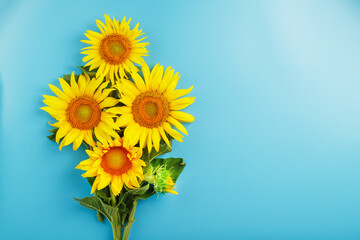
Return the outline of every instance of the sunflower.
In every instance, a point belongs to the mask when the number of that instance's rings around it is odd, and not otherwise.
[[[163,72],[163,66],[156,65],[151,72],[145,63],[142,67],[144,79],[136,72],[132,72],[132,78],[134,82],[126,79],[116,85],[121,95],[121,101],[125,106],[112,108],[109,112],[122,115],[116,120],[116,124],[120,127],[126,127],[124,134],[125,139],[129,140],[131,144],[136,144],[140,141],[140,149],[147,145],[149,153],[153,145],[156,151],[158,151],[161,138],[170,146],[169,140],[166,133],[178,141],[182,142],[182,135],[170,126],[172,125],[182,132],[187,135],[186,128],[179,122],[190,122],[194,121],[194,117],[187,113],[180,111],[193,103],[196,97],[181,97],[191,92],[192,88],[175,90],[175,88],[180,77],[178,73],[174,74],[174,70],[169,67]]]
[[[145,47],[150,44],[148,42],[140,42],[147,37],[136,39],[143,34],[142,29],[138,30],[139,24],[138,24],[131,30],[129,25],[131,17],[127,22],[125,16],[120,24],[114,17],[112,21],[109,16],[105,14],[105,24],[99,20],[95,21],[101,33],[88,30],[84,35],[90,40],[83,40],[81,41],[92,46],[83,48],[81,53],[88,55],[83,58],[83,62],[87,62],[84,66],[90,66],[90,71],[94,69],[98,68],[96,75],[96,77],[105,76],[114,84],[114,79],[120,80],[120,78],[125,77],[125,71],[129,72],[138,71],[138,68],[133,64],[135,63],[141,65],[144,61],[142,57],[147,55],[148,52]]]
[[[120,193],[125,183],[128,188],[132,189],[140,187],[139,183],[143,178],[143,171],[142,167],[146,164],[140,159],[142,154],[141,149],[130,145],[118,136],[118,137],[113,140],[109,140],[106,144],[97,143],[93,150],[86,150],[86,151],[90,158],[81,162],[76,168],[86,171],[82,176],[85,177],[96,177],[92,185],[91,194],[96,190],[101,190],[111,183],[110,187],[112,192],[116,196]]]
[[[114,115],[111,113],[103,111],[106,108],[110,108],[120,101],[107,95],[115,89],[109,88],[103,89],[109,84],[101,79],[92,79],[87,75],[80,75],[77,83],[73,71],[70,81],[70,86],[64,79],[59,78],[62,90],[53,85],[49,84],[50,88],[58,97],[53,96],[43,95],[45,99],[43,101],[47,106],[40,108],[47,112],[59,122],[50,125],[58,128],[55,138],[57,144],[62,139],[59,149],[73,143],[73,149],[77,150],[83,141],[92,146],[95,145],[93,137],[93,131],[98,141],[105,142],[113,136],[118,136],[114,129],[119,129],[115,124],[113,119]]]
[[[161,192],[163,193],[168,192],[174,194],[179,194],[174,190],[175,188],[175,184],[172,178],[171,177],[171,172],[164,167],[165,166],[162,166],[155,171],[155,176],[152,176],[153,179],[152,180],[150,176],[150,180],[149,182],[153,183],[154,187],[156,192]]]

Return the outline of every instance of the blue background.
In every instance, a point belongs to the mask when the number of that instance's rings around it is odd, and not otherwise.
[[[132,26],[139,22],[148,37],[150,54],[145,60],[152,66],[158,63],[173,67],[182,74],[178,88],[194,87],[192,94],[198,100],[185,111],[195,115],[197,121],[186,125],[189,132],[183,143],[174,142],[174,151],[167,156],[183,157],[188,164],[176,184],[179,195],[158,196],[139,203],[130,239],[207,239],[211,240],[226,239],[360,239],[360,2],[355,0],[329,1],[219,1],[212,0],[192,1],[119,1],[24,1],[0,0],[0,139],[1,143],[0,180],[0,239],[87,239],[112,240],[110,223],[98,223],[95,212],[79,206],[72,198],[89,196],[90,188],[87,182],[74,167],[87,156],[82,149],[74,153],[69,146],[59,152],[57,144],[47,139],[50,116],[38,108],[42,106],[42,94],[51,94],[48,83],[59,85],[57,78],[76,69],[75,65],[82,65],[80,49],[86,45],[80,42],[86,29],[97,30],[95,19],[103,20],[104,12],[121,20],[123,16],[133,17]]]

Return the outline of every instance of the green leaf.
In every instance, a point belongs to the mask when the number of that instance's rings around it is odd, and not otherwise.
[[[64,74],[63,77],[64,80],[70,84],[71,76],[71,74]]]
[[[106,201],[108,203],[110,203],[111,199],[109,188],[110,187],[106,187],[100,190],[96,190],[95,192],[95,196],[99,197]],[[92,186],[95,179],[95,177],[87,177],[87,179],[90,185]]]
[[[134,196],[138,196],[142,195],[146,192],[148,191],[149,187],[150,184],[148,182],[147,184],[139,188],[131,190],[128,192],[130,193]]]
[[[96,77],[96,72],[98,71],[94,70],[90,71],[88,65],[87,67],[83,66],[77,66],[82,72],[83,73],[89,75],[91,77]]]
[[[160,143],[159,152],[156,151],[155,148],[152,148],[151,152],[149,153],[147,149],[143,150],[143,154],[141,159],[148,163],[150,162],[157,157],[162,155],[164,154],[172,151],[172,148],[168,146],[165,142],[161,141]],[[172,145],[172,141],[170,141],[170,145]]]
[[[105,189],[97,190],[95,191],[97,196],[103,199],[108,203],[110,203],[111,199],[110,192],[109,193],[109,188],[107,187],[103,188]]]
[[[155,194],[155,190],[153,186],[149,186],[149,189],[141,195],[140,195],[135,198],[139,199],[143,199],[143,200],[148,198]]]
[[[118,208],[114,207],[111,206],[103,203],[100,198],[96,197],[86,197],[81,199],[73,198],[77,201],[83,206],[88,208],[99,212],[103,215],[112,223],[114,220],[115,215],[118,213]]]
[[[66,82],[70,84],[71,80],[71,74],[65,74],[64,73],[63,78]],[[79,75],[75,75],[75,79],[77,83],[79,76]]]
[[[165,166],[166,169],[170,171],[171,177],[173,180],[175,182],[182,171],[186,165],[182,158],[165,158],[167,159],[159,158],[155,158],[151,163],[152,167],[155,168],[162,166]]]

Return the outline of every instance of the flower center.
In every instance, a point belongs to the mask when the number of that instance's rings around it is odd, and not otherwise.
[[[105,61],[111,64],[115,65],[124,62],[128,57],[130,53],[131,47],[130,41],[124,36],[117,34],[111,34],[103,39],[101,42],[99,52],[100,50],[100,54]]]
[[[111,147],[109,151],[105,153],[102,157],[101,167],[107,172],[113,175],[120,175],[124,173],[129,169],[132,167],[131,161],[130,160],[127,155],[129,153],[125,148],[121,147]]]
[[[169,115],[169,104],[165,97],[159,93],[154,91],[150,91],[139,94],[135,99],[132,104],[132,113],[135,121],[140,125],[148,128],[152,128],[157,127],[162,125],[165,121]]]
[[[94,99],[82,97],[79,97],[71,102],[68,107],[67,112],[68,121],[71,123],[72,127],[84,130],[88,130],[93,128],[98,125],[101,119],[101,110],[99,105]]]
[[[93,112],[90,106],[88,105],[80,105],[75,111],[76,116],[79,122],[84,123],[90,120],[92,116]]]

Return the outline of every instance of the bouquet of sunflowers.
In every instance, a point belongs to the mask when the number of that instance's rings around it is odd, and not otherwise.
[[[91,184],[91,192],[94,196],[76,199],[81,205],[96,211],[100,222],[106,217],[111,224],[115,240],[128,240],[138,200],[148,198],[156,193],[168,193],[177,194],[174,185],[185,164],[182,158],[159,158],[159,156],[171,151],[173,139],[182,142],[183,135],[176,130],[188,135],[181,122],[194,122],[193,115],[180,111],[194,102],[195,97],[184,97],[193,89],[175,89],[180,77],[171,67],[165,68],[158,64],[150,70],[142,58],[148,54],[146,47],[149,43],[142,41],[146,38],[137,39],[143,34],[138,23],[132,30],[129,25],[131,20],[126,21],[125,16],[121,22],[105,14],[105,22],[95,20],[100,32],[88,31],[84,35],[89,39],[81,41],[91,46],[83,48],[81,53],[86,55],[82,61],[87,63],[80,67],[81,75],[70,74],[59,78],[61,88],[48,84],[56,96],[43,95],[46,106],[41,108],[52,116],[57,122],[50,124],[53,128],[49,138],[60,144],[59,148],[72,144],[74,152],[83,144],[89,158],[79,163],[76,168],[86,171],[81,175]]]

